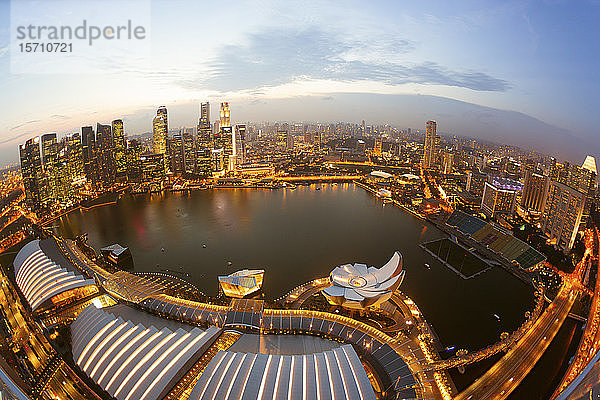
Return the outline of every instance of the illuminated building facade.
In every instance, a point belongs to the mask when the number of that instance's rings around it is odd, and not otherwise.
[[[167,151],[168,122],[167,110],[165,106],[162,106],[158,108],[156,115],[153,120],[153,152],[156,154],[161,154],[165,155]]]
[[[144,183],[148,184],[150,191],[158,191],[162,190],[165,178],[165,163],[163,154],[146,153],[140,156],[140,164]]]
[[[185,160],[183,142],[181,132],[175,134],[170,138],[169,145],[170,171],[176,174],[182,174],[184,171],[184,164]]]
[[[230,110],[228,102],[222,102],[220,106],[219,128],[227,127],[231,127],[230,116]]]
[[[481,210],[489,217],[494,217],[500,214],[507,216],[512,216],[515,210],[517,193],[521,191],[522,187],[520,183],[512,180],[495,177],[493,177],[490,181],[485,183],[481,205]]]
[[[92,188],[96,188],[99,182],[98,181],[99,177],[97,165],[97,160],[96,137],[92,126],[85,126],[81,128],[82,134],[82,149],[84,168],[86,178]]]
[[[126,149],[126,142],[123,125],[123,121],[120,119],[112,121],[112,130],[114,150],[114,158],[115,166],[116,182],[123,183],[127,181]]]
[[[17,254],[14,261],[15,273],[15,279],[19,288],[33,311],[41,312],[56,302],[53,298],[68,291],[71,296],[63,296],[59,302],[64,303],[67,297],[80,298],[97,292],[94,279],[87,279],[80,275],[78,271],[66,268],[53,262],[47,254],[48,250],[43,241],[33,240],[25,245]],[[74,290],[80,288],[89,287],[89,290]],[[44,239],[49,242],[55,239]]]
[[[427,169],[432,167],[435,162],[436,148],[436,135],[437,125],[436,121],[430,121],[432,120],[426,122],[426,129],[424,141],[424,151],[423,155],[422,164],[423,168]]]
[[[521,207],[529,213],[537,214],[541,214],[544,210],[550,185],[550,177],[537,173],[528,168],[525,172],[523,191],[521,199]]]
[[[246,134],[247,128],[246,124],[236,124],[235,129],[236,148],[237,164],[245,164],[246,146]]]
[[[321,292],[331,304],[354,309],[363,309],[375,306],[388,300],[403,281],[405,273],[402,268],[402,257],[400,253],[396,251],[390,260],[382,268],[368,267],[364,264],[348,264],[337,267],[331,272],[330,277],[331,286],[325,288]]]
[[[227,276],[219,276],[218,278],[220,286],[227,297],[241,298],[257,292],[262,287],[264,272],[264,270],[251,270],[245,269],[233,273]]]
[[[38,137],[26,140],[26,143],[19,146],[21,171],[25,195],[27,205],[34,210],[38,210],[48,205],[50,198],[48,183],[43,168],[40,153],[40,139]]]
[[[56,133],[49,133],[41,136],[41,150],[42,162],[48,185],[49,196],[55,199],[59,198],[60,185],[59,182],[59,171],[58,148]]]
[[[126,156],[126,167],[127,181],[133,183],[141,183],[143,175],[141,165],[140,155],[141,153],[141,147],[140,143],[136,140],[127,140],[126,145],[125,158]]]
[[[98,159],[97,164],[100,176],[100,180],[104,189],[110,188],[116,181],[115,150],[111,125],[105,125],[98,123],[96,133],[96,146]]]
[[[550,184],[548,196],[546,203],[545,212],[546,219],[543,225],[543,231],[551,240],[555,240],[557,246],[566,252],[570,251],[574,244],[581,221],[585,204],[586,198],[585,194],[573,188],[559,182],[553,180]]]
[[[82,146],[81,137],[79,133],[69,133],[66,138],[67,162],[69,167],[69,171],[72,182],[80,182],[85,176],[82,151]]]
[[[213,167],[213,153],[212,155],[213,146],[212,129],[210,119],[210,104],[206,102],[201,104],[200,111],[201,112],[197,129],[196,147],[195,168],[195,172],[204,176],[208,176],[211,174]]]
[[[182,132],[182,136],[183,156],[184,157],[183,164],[183,168],[184,172],[193,173],[196,169],[196,148],[193,128],[183,128]]]

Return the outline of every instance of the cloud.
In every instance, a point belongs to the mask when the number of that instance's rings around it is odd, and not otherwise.
[[[55,119],[59,119],[66,120],[71,118],[65,115],[57,114],[53,114],[55,115],[51,115],[50,118]]]
[[[382,37],[380,41],[374,38],[373,43],[355,42],[326,32],[318,28],[294,29],[271,28],[248,36],[246,42],[223,47],[209,65],[208,73],[194,79],[186,80],[186,85],[225,91],[243,90],[259,87],[280,85],[299,79],[320,79],[342,81],[372,80],[391,85],[413,83],[459,87],[480,91],[506,91],[511,87],[508,82],[479,71],[456,71],[433,62],[411,64],[394,61],[413,49],[413,44],[405,40]],[[361,58],[362,52],[368,55]]]
[[[39,120],[31,120],[14,126],[9,129],[11,131],[13,131],[23,127],[24,126],[32,124],[39,122],[41,122],[41,120],[37,119]]]

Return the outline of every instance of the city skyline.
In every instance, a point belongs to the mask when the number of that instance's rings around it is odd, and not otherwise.
[[[9,46],[10,7],[7,2],[1,3],[0,57],[4,93],[0,102],[7,116],[0,127],[0,158],[5,162],[17,162],[15,145],[32,136],[50,132],[68,133],[83,125],[112,120],[121,113],[128,135],[151,131],[151,121],[144,116],[163,103],[172,111],[173,126],[194,126],[200,101],[229,101],[236,110],[232,121],[288,120],[332,122],[336,121],[386,123],[420,129],[423,120],[438,119],[440,132],[509,142],[527,148],[541,142],[542,150],[573,161],[588,153],[598,154],[599,142],[592,127],[600,122],[593,111],[598,102],[597,81],[593,75],[599,65],[585,55],[598,28],[588,20],[598,13],[597,2],[470,4],[447,5],[433,2],[423,7],[382,2],[366,7],[351,3],[343,10],[323,3],[311,3],[306,7],[266,3],[252,9],[243,2],[224,11],[215,5],[186,6],[189,12],[177,15],[180,23],[192,28],[191,19],[200,12],[216,16],[202,28],[208,33],[223,20],[230,21],[223,35],[205,35],[206,40],[191,40],[175,30],[166,30],[174,18],[165,2],[144,2],[151,15],[152,44],[164,52],[159,60],[154,53],[151,66],[130,65],[133,60],[122,60],[113,65],[99,60],[113,74],[79,75],[19,75],[10,73]],[[117,100],[111,95],[116,90],[122,93]],[[83,96],[81,87],[95,96]],[[183,59],[173,66],[176,57]],[[515,27],[507,33],[505,26]]]

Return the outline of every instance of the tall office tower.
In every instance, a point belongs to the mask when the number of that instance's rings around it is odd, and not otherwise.
[[[485,184],[487,180],[487,175],[474,170],[472,171],[467,171],[467,176],[466,191],[480,198],[483,194]]]
[[[43,168],[46,176],[49,190],[49,195],[55,202],[59,198],[58,153],[57,155],[58,147],[56,133],[49,133],[41,136],[41,155]]]
[[[148,184],[150,191],[154,192],[162,190],[165,178],[165,167],[164,154],[159,154],[147,153],[140,156],[141,169],[142,169],[143,182]]]
[[[586,201],[584,207],[582,218],[582,222],[587,226],[587,224],[597,188],[597,174],[596,163],[594,157],[588,155],[584,161],[580,170],[580,178],[579,180],[580,184],[579,188],[586,196]]]
[[[212,165],[213,161],[213,136],[210,118],[210,106],[208,102],[201,104],[201,113],[197,129],[196,149],[195,166],[195,172],[204,176],[209,176],[213,169]]]
[[[277,131],[276,136],[276,143],[278,151],[284,151],[287,149],[287,145],[288,137],[289,134],[287,130],[281,130],[281,129]]]
[[[237,164],[245,164],[246,146],[246,134],[247,128],[245,124],[236,124],[235,129],[236,146]]]
[[[524,186],[521,201],[521,207],[528,212],[534,214],[540,214],[544,211],[550,184],[550,177],[536,173],[531,169],[527,169],[525,172]]]
[[[219,128],[227,127],[231,127],[230,118],[230,110],[228,102],[222,102],[220,107],[220,111]]]
[[[221,126],[221,138],[223,146],[223,167],[228,171],[232,171],[235,167],[235,150],[232,126]]]
[[[44,173],[40,155],[40,139],[37,137],[26,141],[26,143],[19,146],[21,171],[22,178],[27,204],[31,209],[38,211],[48,205],[50,201],[49,190],[46,176]]]
[[[381,156],[382,152],[382,147],[383,139],[379,137],[380,138],[375,138],[373,152],[373,154],[377,156]]]
[[[171,166],[171,172],[179,175],[184,172],[184,164],[185,160],[183,142],[182,135],[182,131],[173,135],[170,140],[169,147],[169,154]]]
[[[153,120],[153,152],[156,154],[166,154],[167,150],[168,124],[167,110],[165,106],[158,107],[157,113]]]
[[[136,183],[138,184],[142,182],[142,172],[140,160],[141,148],[141,144],[136,140],[126,140],[126,150],[125,154],[126,160],[126,167],[127,181],[131,183]]]
[[[543,227],[544,233],[552,239],[556,241],[557,246],[566,252],[570,251],[575,241],[583,213],[586,199],[585,194],[577,190],[559,182],[551,181],[544,213],[546,217]]]
[[[97,164],[99,172],[100,180],[104,189],[110,188],[116,181],[115,153],[114,142],[112,132],[111,125],[104,125],[97,122],[96,138],[97,158]]]
[[[183,168],[185,172],[192,173],[196,170],[196,148],[193,128],[184,128],[183,130],[182,139],[183,143],[184,163]]]
[[[453,169],[454,159],[454,153],[450,151],[444,151],[442,154],[442,173],[445,174],[451,174]]]
[[[85,177],[82,148],[81,137],[79,133],[71,133],[66,136],[67,163],[69,168],[69,173],[71,181],[75,184],[79,184]]]
[[[92,126],[86,126],[81,128],[82,132],[81,134],[82,138],[82,151],[84,167],[84,172],[87,180],[93,188],[97,188],[99,183],[99,176],[97,162],[97,154],[95,133]]]
[[[126,149],[125,134],[124,136],[123,122],[120,118],[116,120],[112,121],[112,131],[114,146],[114,154],[116,177],[116,181],[120,183],[125,183],[127,180],[127,175],[126,154],[125,156]]]
[[[436,146],[435,148],[437,132],[436,131],[437,125],[435,121],[427,121],[426,126],[425,138],[424,143],[424,152],[423,156],[422,163],[423,168],[427,169],[432,167],[435,162]]]
[[[208,102],[202,102],[200,106],[200,111],[199,126],[210,127],[211,123],[210,122],[210,103]]]
[[[500,214],[511,217],[515,210],[517,193],[521,191],[522,187],[519,182],[501,178],[493,177],[490,182],[486,182],[484,188],[481,205],[481,210],[489,217],[494,217]]]

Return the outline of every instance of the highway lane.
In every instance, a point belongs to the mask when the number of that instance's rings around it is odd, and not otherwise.
[[[455,398],[457,400],[493,399],[505,399],[512,393],[539,360],[564,322],[577,296],[576,290],[568,283],[564,283],[555,299],[548,307],[532,327],[511,350],[483,375]]]

